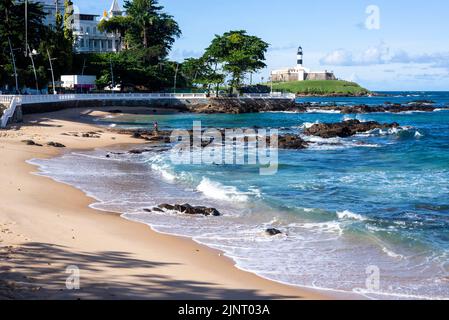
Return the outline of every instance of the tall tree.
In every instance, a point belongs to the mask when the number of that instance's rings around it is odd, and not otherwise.
[[[0,49],[0,86],[8,85],[11,88],[15,86],[13,59],[13,52],[18,77],[19,87],[27,86],[31,87],[35,87],[35,81],[34,74],[29,56],[25,56],[27,48],[36,49],[46,41],[47,29],[43,22],[45,15],[42,7],[39,3],[31,2],[28,3],[28,22],[27,20],[28,38],[25,34],[25,5],[24,1],[0,0],[0,44],[2,49]],[[36,61],[38,77],[41,84],[46,84],[46,72],[40,60],[41,56],[36,56]],[[13,50],[11,54],[9,41]]]
[[[158,5],[158,0],[125,0],[124,8],[126,9],[126,17],[117,16],[106,19],[101,22],[99,27],[101,31],[105,31],[113,33],[120,31],[121,35],[125,38],[126,45],[130,49],[142,50],[146,53],[144,57],[146,63],[157,64],[166,58],[174,43],[177,37],[181,36],[181,31],[177,23],[173,17],[163,12],[163,6]]]
[[[67,40],[68,41],[72,43],[73,43],[74,39],[73,33],[74,13],[73,2],[70,0],[65,0],[64,3],[64,35]]]
[[[211,86],[215,84],[217,87],[217,95],[219,85],[223,83],[225,79],[225,75],[219,72],[218,68],[218,64],[216,60],[213,60],[205,56],[198,58],[188,58],[183,62],[181,70],[183,74],[187,81],[188,85],[192,86],[199,85],[205,88],[207,88],[209,92],[211,90]]]
[[[255,72],[265,67],[265,54],[269,46],[270,45],[258,37],[248,35],[245,31],[241,30],[239,31],[230,31],[220,36],[216,35],[211,44],[206,50],[205,56],[221,64],[223,70],[229,74],[231,78],[230,83],[231,90],[240,88],[246,73]]]

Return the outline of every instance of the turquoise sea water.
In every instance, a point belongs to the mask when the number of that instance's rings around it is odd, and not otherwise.
[[[167,152],[105,157],[108,150],[66,154],[60,158],[32,161],[40,166],[43,174],[76,186],[98,199],[95,208],[123,213],[124,217],[143,222],[162,232],[190,236],[197,241],[222,250],[237,262],[237,266],[271,279],[301,286],[360,293],[373,298],[449,298],[449,111],[422,113],[348,115],[321,113],[271,113],[240,115],[195,115],[191,114],[117,117],[105,120],[101,124],[137,128],[151,128],[153,121],[157,121],[162,129],[192,128],[192,121],[201,121],[203,127],[225,128],[238,127],[280,128],[281,132],[301,133],[305,126],[318,122],[338,122],[352,117],[362,121],[397,122],[402,126],[399,130],[369,132],[345,139],[306,138],[316,142],[309,150],[279,150],[279,172],[272,176],[260,176],[258,166],[232,165],[173,165]],[[449,93],[394,92],[387,97],[361,98],[307,98],[300,101],[349,104],[381,104],[386,101],[404,103],[420,99],[434,100],[441,108],[449,104]],[[142,210],[165,202],[215,206],[224,214],[217,218],[184,217],[174,214],[150,214]],[[379,271],[379,285],[372,287],[365,284],[373,269]],[[283,230],[284,235],[272,238],[265,235],[264,231],[268,226]]]

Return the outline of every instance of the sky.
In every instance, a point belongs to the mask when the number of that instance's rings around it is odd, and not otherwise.
[[[258,36],[271,45],[266,57],[267,68],[261,71],[254,79],[258,81],[268,78],[271,69],[295,66],[297,46],[301,45],[304,51],[304,65],[313,71],[324,70],[334,71],[338,78],[355,81],[371,90],[449,90],[449,2],[445,0],[412,1],[408,0],[347,0],[343,1],[327,0],[279,0],[275,1],[261,0],[159,0],[166,12],[174,16],[184,34],[176,42],[169,58],[182,62],[185,58],[200,56],[215,35],[232,30],[247,30],[249,34]],[[112,0],[72,0],[82,13],[96,13],[100,14],[111,6]],[[123,0],[118,1],[123,6]]]

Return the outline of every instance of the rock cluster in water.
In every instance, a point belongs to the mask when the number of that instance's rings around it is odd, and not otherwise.
[[[191,215],[214,216],[221,216],[220,212],[216,209],[207,207],[199,206],[192,206],[189,204],[183,204],[181,205],[177,204],[173,205],[167,204],[162,204],[157,207],[150,209],[144,209],[144,211],[149,212],[158,212],[173,211],[178,212],[182,214]]]
[[[266,229],[265,233],[269,236],[274,236],[282,234],[283,233],[279,230],[275,228],[269,228],[267,229]]]
[[[309,146],[309,143],[302,139],[299,135],[293,134],[287,134],[279,136],[278,141],[278,145],[280,149],[294,149],[298,150],[305,149]]]
[[[323,123],[315,124],[309,128],[305,129],[304,133],[307,135],[317,136],[323,138],[333,138],[337,137],[344,138],[352,136],[358,133],[362,133],[370,131],[376,129],[383,129],[381,130],[396,128],[401,126],[397,123],[387,124],[383,124],[373,121],[365,122],[361,122],[358,120],[349,120],[339,123]]]
[[[428,102],[414,102],[405,105],[399,104],[395,104],[387,103],[383,105],[375,106],[362,105],[350,106],[343,106],[331,105],[321,106],[323,105],[315,106],[308,106],[305,108],[309,110],[326,111],[337,111],[343,114],[355,114],[378,113],[390,113],[413,112],[419,111],[424,112],[434,112],[437,108],[433,105]]]
[[[213,99],[213,97],[208,104],[189,106],[189,111],[194,113],[217,114],[236,114],[253,113],[264,112],[287,111],[297,111],[301,110],[305,113],[306,109],[302,109],[301,105],[296,104],[293,99],[248,99],[226,98]]]

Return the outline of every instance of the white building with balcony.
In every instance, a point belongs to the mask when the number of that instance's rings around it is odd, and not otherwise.
[[[84,14],[78,13],[74,14],[73,32],[75,40],[75,51],[80,53],[97,52],[119,52],[122,48],[121,34],[101,32],[98,28],[99,23],[104,19],[108,19],[115,16],[121,16],[123,12],[118,4],[117,0],[113,0],[110,10],[104,12],[102,17],[94,14]]]
[[[56,22],[56,12],[58,12],[64,15],[64,0],[36,0],[33,2],[40,3],[43,7],[43,11],[46,13],[45,22],[46,25],[51,25],[55,26]]]

